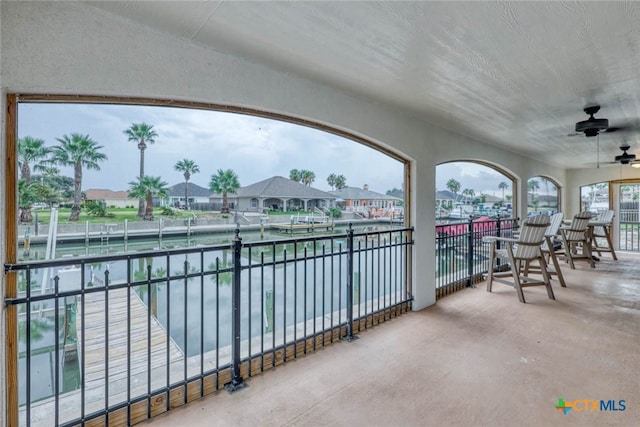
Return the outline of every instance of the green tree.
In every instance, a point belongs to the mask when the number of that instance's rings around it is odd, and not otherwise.
[[[530,191],[531,197],[531,201],[532,203],[535,199],[535,191],[539,189],[539,182],[535,179],[530,179],[527,184],[528,190]]]
[[[498,186],[499,189],[502,190],[502,199],[503,203],[505,199],[505,191],[508,187],[508,186],[507,182],[503,181],[501,181]]]
[[[137,145],[140,152],[140,164],[139,177],[141,180],[144,176],[144,153],[147,147],[147,144],[151,144],[155,143],[155,138],[159,135],[153,130],[153,126],[143,122],[141,123],[134,123],[127,129],[123,132],[128,136],[128,140],[138,144]],[[144,210],[144,201],[140,199],[138,209],[138,216],[142,218]]]
[[[301,171],[300,171],[297,169],[292,169],[290,170],[289,179],[296,182],[300,182],[302,178],[301,177]]]
[[[70,166],[74,168],[74,188],[73,203],[70,216],[68,221],[77,221],[79,217],[81,208],[81,198],[82,174],[83,168],[91,170],[100,170],[99,162],[106,160],[107,156],[100,151],[103,147],[99,145],[88,136],[74,133],[69,136],[65,135],[61,138],[56,138],[60,145],[53,147],[53,161],[62,166]]]
[[[221,213],[229,213],[228,198],[228,194],[235,194],[240,187],[239,179],[236,173],[231,169],[223,170],[219,169],[216,174],[211,176],[210,189],[212,192],[222,194],[223,198],[223,202],[221,210]]]
[[[475,191],[472,189],[467,188],[463,190],[462,195],[468,198],[469,199],[473,199],[475,196]]]
[[[18,183],[18,199],[19,215],[19,219],[21,223],[28,223],[32,221],[31,206],[36,200],[37,198],[36,194],[35,194],[33,185],[28,185],[24,179],[20,179]]]
[[[458,199],[457,194],[460,190],[461,186],[459,182],[452,178],[447,181],[446,186],[447,189],[454,194],[455,201],[459,200]]]
[[[48,161],[51,154],[51,149],[45,146],[45,141],[41,139],[26,136],[18,140],[18,163],[20,170],[20,178],[26,182],[22,188],[26,190],[31,184],[31,165],[33,164],[34,171],[43,169]],[[31,209],[31,205],[20,205],[20,222],[31,222],[32,218]],[[23,198],[23,201],[30,200],[33,204],[36,200],[30,194]]]
[[[27,185],[31,184],[31,164],[33,164],[34,171],[43,170],[49,160],[49,156],[51,155],[51,149],[45,146],[45,141],[41,139],[26,136],[18,140],[18,162],[20,169],[20,175],[21,179],[24,179]]]
[[[166,182],[162,181],[160,177],[145,176],[141,178],[137,178],[137,181],[129,183],[130,187],[128,191],[129,197],[141,200],[146,200],[143,219],[150,221],[154,219],[153,214],[153,197],[163,198],[168,196],[167,195],[168,190]]]
[[[328,184],[331,188],[333,191],[335,188],[337,175],[335,173],[331,173],[327,178],[327,182]]]
[[[190,178],[192,174],[200,172],[199,167],[194,161],[186,159],[177,162],[175,166],[174,165],[175,170],[183,172],[183,175],[185,179],[185,207],[188,211],[190,207],[188,196],[188,183]]]
[[[341,174],[336,176],[335,187],[338,190],[340,190],[346,187],[346,179],[344,175]]]
[[[314,182],[316,177],[314,172],[307,170],[302,170],[301,172],[300,170],[301,176],[301,182],[305,185],[310,186]]]

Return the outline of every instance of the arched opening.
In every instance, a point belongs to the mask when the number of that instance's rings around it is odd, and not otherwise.
[[[8,203],[6,246],[17,249],[7,256],[15,274],[7,282],[10,325],[5,347],[22,350],[9,355],[9,373],[20,380],[10,387],[16,401],[11,409],[34,424],[53,413],[65,422],[87,416],[92,420],[128,404],[121,397],[131,392],[140,402],[158,398],[173,402],[188,384],[199,396],[224,386],[229,369],[240,373],[239,358],[230,359],[229,346],[242,350],[243,361],[269,357],[274,367],[296,350],[301,339],[330,344],[341,332],[346,311],[354,322],[354,303],[363,308],[362,315],[384,320],[387,312],[396,315],[410,309],[411,230],[406,228],[403,213],[408,162],[356,136],[308,122],[251,111],[188,103],[87,97],[79,103],[53,102],[54,98],[29,95],[16,105],[11,96],[7,134],[21,167],[11,154],[5,160],[10,172],[5,184]],[[352,275],[342,268],[335,283],[333,266],[343,262],[345,241],[354,249],[354,231],[366,243],[378,238],[361,273],[351,257]],[[240,328],[246,343],[268,333],[272,348],[257,355],[240,343]],[[315,279],[299,277],[314,258],[320,260]],[[249,293],[237,298],[231,296],[232,276],[248,281],[233,289]],[[301,289],[309,294],[309,309],[298,307]],[[238,321],[232,316],[234,300],[244,304]],[[390,275],[373,283],[377,264]],[[358,293],[347,294],[344,284],[356,280]],[[393,258],[378,256],[377,251],[397,251]],[[210,240],[206,229],[214,229],[220,240]],[[306,280],[324,289],[320,297]],[[288,209],[307,210],[295,218]],[[87,384],[99,384],[102,390],[88,390]],[[82,389],[81,402],[66,403],[77,396]],[[46,372],[50,377],[43,381],[36,372]],[[378,216],[364,215],[375,207]],[[47,260],[44,269],[33,262]],[[90,370],[95,376],[79,378]],[[248,241],[254,251],[243,249]],[[101,413],[89,413],[97,405]],[[136,410],[146,418],[145,408]]]
[[[527,180],[527,216],[540,214],[551,215],[561,211],[560,188],[557,182],[549,177],[541,176],[537,176]]]
[[[470,217],[487,216],[513,216],[516,194],[514,187],[515,177],[504,169],[490,163],[476,160],[460,160],[441,164],[436,167],[436,220],[440,222],[454,220],[466,219]]]

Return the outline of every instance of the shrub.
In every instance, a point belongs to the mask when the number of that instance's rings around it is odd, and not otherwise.
[[[330,217],[337,219],[341,217],[342,213],[342,212],[341,208],[337,207],[333,207],[329,208]]]
[[[86,203],[84,208],[87,214],[87,215],[97,217],[106,217],[111,218],[115,217],[115,214],[107,212],[105,205],[101,202],[90,201]]]
[[[161,207],[161,211],[160,214],[162,215],[169,216],[173,216],[175,215],[175,211],[170,207],[165,206]]]

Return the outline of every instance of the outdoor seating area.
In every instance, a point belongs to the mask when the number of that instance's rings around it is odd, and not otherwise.
[[[560,261],[564,261],[571,269],[575,270],[577,261],[585,261],[588,266],[594,269],[603,252],[611,253],[611,261],[617,261],[617,257],[611,237],[614,214],[614,210],[606,210],[595,216],[590,212],[581,212],[575,215],[570,222],[563,220],[564,213],[560,212],[548,217],[543,215],[531,217],[523,222],[521,230],[514,233],[514,238],[487,236],[483,237],[483,241],[490,244],[490,258],[487,276],[487,291],[491,292],[493,282],[503,283],[514,287],[521,302],[525,302],[522,288],[530,286],[545,285],[550,299],[554,299],[551,279],[556,276],[561,287],[567,287]],[[499,259],[507,263],[507,270],[501,267]],[[531,277],[531,275],[540,275],[541,279]],[[544,233],[539,229],[546,226]],[[504,247],[500,248],[501,243]]]

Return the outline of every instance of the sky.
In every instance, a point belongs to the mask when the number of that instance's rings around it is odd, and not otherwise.
[[[393,188],[402,188],[403,166],[401,162],[361,144],[323,131],[279,121],[232,113],[168,107],[88,104],[35,104],[25,103],[19,105],[18,120],[18,138],[29,136],[43,139],[48,146],[59,145],[58,138],[75,133],[87,135],[103,147],[102,151],[109,159],[101,164],[101,171],[83,170],[83,190],[99,188],[115,190],[127,190],[139,174],[139,151],[136,143],[130,142],[124,132],[131,124],[144,122],[152,126],[158,135],[154,144],[148,144],[145,154],[145,175],[159,176],[170,186],[184,182],[183,173],[174,170],[174,165],[181,159],[194,160],[201,172],[192,175],[190,182],[208,188],[212,176],[219,169],[234,169],[242,187],[275,176],[289,177],[290,169],[304,169],[314,171],[316,178],[313,187],[326,191],[332,190],[325,180],[330,173],[345,175],[347,186],[360,187],[367,183],[370,190],[383,193]],[[61,169],[61,174],[72,177],[72,169]]]
[[[144,122],[152,126],[158,135],[154,144],[149,144],[145,152],[145,175],[159,176],[170,186],[184,181],[182,173],[173,169],[176,162],[183,159],[194,160],[201,171],[192,175],[190,182],[208,188],[212,175],[219,169],[233,169],[239,177],[241,187],[275,176],[288,177],[291,169],[307,169],[316,173],[316,179],[312,186],[325,191],[331,190],[325,178],[331,173],[344,175],[348,186],[359,187],[368,184],[370,190],[383,193],[393,188],[402,188],[403,174],[402,163],[380,152],[348,139],[315,129],[280,121],[233,113],[181,108],[148,106],[53,103],[24,103],[19,105],[18,122],[19,139],[26,136],[43,139],[49,147],[60,143],[56,139],[76,132],[88,136],[102,146],[108,160],[102,163],[100,171],[83,170],[83,190],[99,188],[126,191],[139,174],[139,151],[136,143],[129,141],[124,132],[131,124]],[[472,188],[475,192],[501,196],[498,184],[506,178],[488,167],[470,163],[448,163],[436,167],[436,190],[446,190],[446,182],[451,178],[458,180],[462,190]],[[61,174],[72,177],[74,172],[69,168],[62,168]]]
[[[492,169],[482,165],[468,162],[454,162],[440,165],[436,167],[436,189],[440,191],[447,190],[446,184],[448,180],[452,178],[456,180],[460,183],[460,193],[468,188],[473,189],[476,195],[481,194],[485,194],[498,197],[502,197],[502,190],[498,187],[501,181],[506,182],[509,186],[505,191],[505,196],[512,193],[510,180],[501,174]]]

